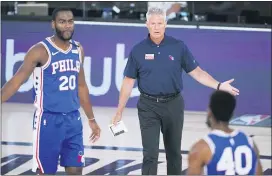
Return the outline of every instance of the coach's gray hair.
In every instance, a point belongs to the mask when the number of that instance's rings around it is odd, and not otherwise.
[[[166,21],[166,11],[165,13],[164,9],[157,7],[152,7],[150,8],[149,8],[147,13],[146,14],[146,18],[147,22],[149,18],[151,15],[162,15]]]

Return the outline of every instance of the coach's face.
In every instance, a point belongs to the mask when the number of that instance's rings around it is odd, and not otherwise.
[[[74,30],[74,19],[73,15],[71,11],[60,11],[62,12],[58,12],[57,16],[55,21],[52,21],[52,25],[53,29],[55,29],[57,36],[61,39],[65,41],[70,40],[72,38]]]
[[[149,16],[146,22],[146,24],[150,34],[150,38],[151,37],[156,39],[163,38],[165,32],[166,24],[167,24],[166,20],[163,15],[153,15]]]

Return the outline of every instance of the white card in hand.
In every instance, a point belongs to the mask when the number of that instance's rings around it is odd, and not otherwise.
[[[123,121],[118,121],[116,125],[113,124],[109,125],[110,132],[111,132],[113,136],[117,136],[124,133],[128,131],[126,127],[127,126],[125,126]]]

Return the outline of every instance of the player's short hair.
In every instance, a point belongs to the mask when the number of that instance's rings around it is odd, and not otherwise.
[[[164,9],[159,7],[150,7],[147,12],[146,15],[146,19],[148,20],[151,15],[159,15],[163,16],[166,21],[166,13]]]
[[[52,13],[52,20],[55,21],[57,16],[59,12],[68,11],[72,12],[72,10],[70,8],[66,7],[58,7],[57,9],[56,7]]]
[[[210,98],[210,102],[209,106],[211,111],[213,114],[214,118],[218,121],[225,122],[229,122],[233,115],[235,107],[236,107],[236,100],[234,96],[227,92],[218,90],[213,93]]]

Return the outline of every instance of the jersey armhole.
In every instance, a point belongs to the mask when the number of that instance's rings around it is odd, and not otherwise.
[[[44,70],[50,65],[51,61],[51,53],[47,45],[43,42],[38,42],[44,46],[48,54],[48,59],[46,63],[42,66],[40,67]]]
[[[214,155],[215,151],[215,145],[209,136],[207,135],[208,136],[204,136],[203,139],[208,145],[211,151],[212,157]]]
[[[245,135],[247,139],[250,146],[254,149],[254,146],[253,139],[247,135]]]
[[[76,41],[74,41],[76,45],[78,45],[77,49],[79,54],[79,60],[82,65],[82,54],[81,50],[79,46],[80,43]]]
[[[213,156],[215,152],[215,145],[214,143],[208,135],[207,135],[202,138],[207,144],[211,152],[211,158],[209,162],[209,164],[212,160]],[[206,164],[203,168],[203,173],[204,175],[208,175],[208,167]]]

